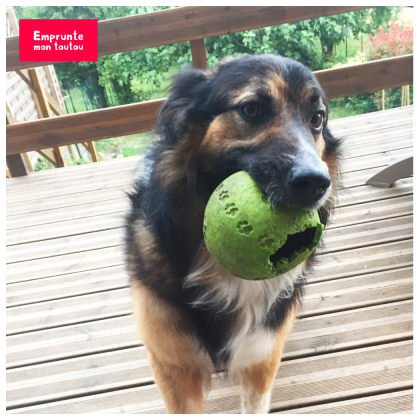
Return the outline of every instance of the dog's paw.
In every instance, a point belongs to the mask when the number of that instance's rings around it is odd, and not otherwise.
[[[263,394],[259,394],[254,388],[250,387],[242,387],[242,414],[267,414],[269,410],[270,405],[271,391]]]

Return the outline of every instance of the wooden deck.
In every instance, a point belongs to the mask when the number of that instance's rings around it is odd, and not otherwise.
[[[124,191],[128,190],[137,157],[45,171],[7,180],[7,406],[10,413],[159,413],[166,412],[152,376],[144,348],[136,335],[132,317],[127,275],[124,270],[122,251],[122,219],[128,206]],[[331,121],[332,132],[337,136],[346,136],[346,159],[344,165],[344,182],[348,189],[340,198],[340,206],[331,225],[324,235],[327,246],[320,258],[322,262],[308,281],[307,293],[293,332],[287,341],[283,362],[274,385],[271,408],[273,412],[296,413],[412,413],[412,265],[413,213],[412,178],[400,180],[392,188],[386,189],[363,185],[368,178],[384,167],[413,153],[413,106]],[[204,407],[208,413],[238,412],[240,407],[239,390],[216,376]]]

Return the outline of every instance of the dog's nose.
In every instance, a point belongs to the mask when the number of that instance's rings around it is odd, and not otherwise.
[[[310,207],[320,199],[324,195],[331,183],[331,180],[326,170],[319,168],[313,168],[305,166],[300,166],[292,169],[289,176],[289,189],[294,201],[300,206],[305,208]]]

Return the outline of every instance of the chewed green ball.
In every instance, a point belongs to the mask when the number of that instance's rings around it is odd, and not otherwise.
[[[273,206],[268,197],[264,195],[256,183],[246,172],[242,171],[234,174],[223,181],[216,189],[210,198],[205,210],[204,224],[203,228],[206,245],[209,252],[218,265],[228,272],[240,278],[250,280],[261,280],[275,277],[289,271],[304,261],[315,249],[321,238],[324,228],[319,219],[318,211],[306,211],[296,207],[288,207],[277,204]]]

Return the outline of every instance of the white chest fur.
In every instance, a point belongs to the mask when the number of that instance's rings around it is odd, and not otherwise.
[[[188,276],[185,281],[185,287],[200,285],[204,286],[203,291],[192,304],[196,307],[209,308],[217,312],[237,312],[237,322],[222,352],[228,351],[231,355],[229,371],[238,371],[258,363],[268,357],[272,350],[274,342],[274,333],[267,328],[263,324],[268,312],[277,299],[292,296],[295,281],[303,272],[303,263],[285,274],[272,279],[259,281],[249,281],[238,278],[226,272],[217,265],[205,248],[202,248],[193,271]]]

